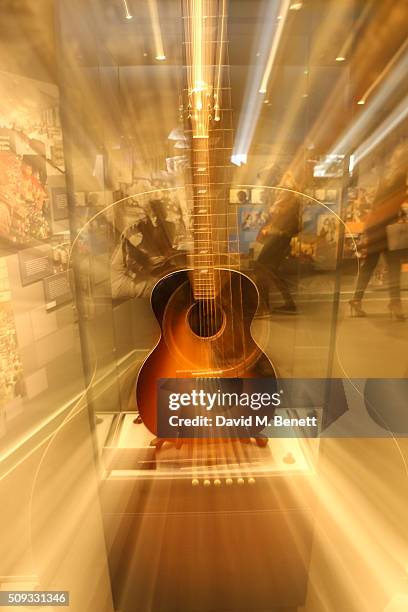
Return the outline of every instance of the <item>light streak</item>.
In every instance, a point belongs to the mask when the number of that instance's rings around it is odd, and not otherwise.
[[[220,116],[219,112],[221,99],[220,98],[221,77],[223,57],[224,45],[224,34],[225,24],[226,8],[225,4],[226,0],[222,0],[222,5],[221,26],[219,46],[219,55],[217,65],[217,76],[216,81],[215,92],[214,96],[215,102],[214,108],[215,112],[215,121],[220,121]]]
[[[164,50],[161,32],[159,21],[158,9],[156,0],[148,0],[148,3],[151,21],[153,33],[156,54],[155,59],[159,61],[165,61],[166,57]]]
[[[368,98],[371,93],[390,71],[400,57],[406,49],[408,45],[408,38],[402,46],[399,49],[385,67],[374,81],[361,97],[358,104],[364,104]]]
[[[278,49],[284,26],[286,21],[287,15],[289,8],[290,0],[283,0],[279,14],[281,18],[277,26],[275,35],[272,40],[272,44],[269,55],[268,60],[263,78],[259,89],[259,93],[266,94],[268,83],[274,62]]]
[[[371,151],[375,149],[377,145],[405,119],[408,115],[408,96],[406,96],[390,114],[358,148],[354,152],[354,166],[367,156]]]
[[[117,367],[126,361],[133,354],[140,351],[140,349],[134,349],[122,358],[103,375],[95,379],[96,369],[94,367],[94,373],[90,383],[87,388],[77,394],[46,419],[41,422],[37,428],[31,429],[28,435],[20,439],[15,446],[7,450],[4,454],[0,456],[0,464],[16,452],[23,448],[26,443],[32,441],[38,433],[44,432],[42,439],[16,462],[6,471],[0,475],[0,482],[4,479],[38,450],[59,431],[78,414],[88,406],[85,397],[91,386],[94,389],[107,379],[108,379],[117,371]],[[65,412],[67,412],[61,423],[55,425],[55,427],[49,434],[44,431],[48,425]],[[151,349],[145,348],[141,352],[147,352]],[[94,397],[100,397],[99,391]],[[85,403],[80,407],[82,401]]]
[[[267,14],[263,15],[261,29],[256,37],[256,47],[254,67],[248,76],[243,105],[238,125],[233,151],[232,162],[237,165],[245,163],[253,138],[264,99],[258,94],[262,89],[266,89],[264,82],[269,79],[273,63],[278,47],[275,43],[278,31],[282,32],[283,26],[282,20],[277,21],[278,16],[282,13],[282,7],[276,3],[270,3]],[[286,0],[285,4],[287,13],[289,3]]]
[[[239,166],[240,166],[247,163],[247,154],[245,153],[240,153],[236,154],[233,154],[231,157],[231,161],[234,165]]]
[[[375,117],[382,112],[384,105],[405,81],[408,68],[408,50],[400,56],[402,52],[398,51],[398,56],[399,60],[376,93],[367,103],[362,99],[358,100],[358,104],[366,106],[365,110],[357,119],[352,126],[334,145],[330,153],[336,155],[342,154],[344,155],[354,151],[355,143],[361,140]],[[396,110],[391,113],[389,122],[395,127],[406,115],[406,110],[402,106],[404,102],[398,105],[398,113],[402,115],[398,120],[395,116]],[[387,128],[385,124],[385,132],[388,133],[393,127]],[[377,129],[371,138],[377,133]],[[355,163],[359,163],[356,158]],[[388,121],[386,120],[383,125]]]
[[[357,20],[353,25],[349,33],[335,59],[337,62],[341,62],[345,61],[350,51],[353,41],[357,37],[359,36],[359,33],[363,25],[370,13],[370,4],[368,1]]]
[[[125,18],[129,20],[131,20],[133,17],[129,11],[127,1],[125,0],[123,0],[123,2],[125,10]]]

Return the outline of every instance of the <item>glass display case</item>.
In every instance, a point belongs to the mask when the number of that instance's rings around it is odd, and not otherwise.
[[[406,200],[406,82],[401,78],[406,61],[406,46],[398,8],[382,3],[309,0],[305,2],[236,2],[56,0],[52,3],[53,74],[6,63],[0,77],[0,360],[1,364],[0,437],[2,441],[0,483],[11,506],[4,509],[4,523],[15,525],[0,547],[4,563],[0,585],[60,589],[61,575],[72,593],[73,609],[129,612],[324,611],[335,608],[314,606],[311,578],[324,563],[313,548],[318,506],[337,498],[327,481],[342,468],[353,474],[356,462],[330,440],[387,436],[399,453],[396,433],[407,433],[399,418],[405,390],[393,397],[398,410],[386,412],[388,380],[405,379],[407,329],[403,307],[407,287]],[[184,318],[199,339],[218,336],[239,308],[249,337],[279,394],[290,384],[319,382],[312,402],[288,402],[274,413],[286,418],[314,417],[316,429],[217,439],[164,438],[144,420],[136,389],[144,366],[172,333],[161,324],[169,302],[153,296],[163,281],[193,267],[184,277],[191,280],[193,300],[211,311],[204,281],[204,296],[195,290],[194,278],[208,279],[210,269],[237,273],[254,290],[259,307],[231,293],[229,306],[213,313],[215,333],[197,332],[189,309]],[[220,45],[211,88],[206,77],[190,83],[201,57],[191,32],[198,31]],[[378,195],[388,180],[394,186],[394,170],[398,175],[398,210],[378,219],[375,215],[386,207]],[[391,35],[381,54],[370,43],[384,21]],[[167,367],[162,378],[187,371],[194,379],[206,378],[206,369],[177,370]],[[367,228],[380,226],[380,248],[367,241]],[[348,561],[344,524],[337,544]],[[344,595],[344,610],[359,612]],[[84,575],[72,570],[83,557]],[[248,367],[240,378],[251,378],[254,371]],[[16,549],[13,542],[19,529],[23,533]],[[156,400],[155,384],[145,392]],[[353,458],[362,451],[357,440]]]

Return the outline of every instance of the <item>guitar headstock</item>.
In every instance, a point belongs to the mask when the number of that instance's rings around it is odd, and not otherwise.
[[[209,136],[210,124],[213,116],[214,108],[214,97],[212,91],[213,87],[202,81],[196,83],[189,93],[189,113],[192,129],[192,138],[208,138]]]
[[[192,133],[192,138],[208,138],[212,121],[220,121],[221,71],[224,54],[225,22],[226,9],[224,0],[184,0],[184,31],[187,74],[188,114],[191,121]]]

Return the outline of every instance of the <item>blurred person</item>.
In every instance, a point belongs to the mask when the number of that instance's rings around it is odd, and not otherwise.
[[[388,307],[391,314],[401,321],[405,320],[405,316],[402,310],[400,291],[401,252],[397,250],[389,250],[387,239],[387,227],[397,221],[406,198],[407,156],[407,143],[397,145],[385,167],[373,203],[372,209],[366,218],[362,244],[365,256],[361,264],[353,298],[349,301],[351,314],[360,317],[364,317],[368,314],[362,309],[362,300],[369,282],[377,265],[381,254],[385,257],[388,270],[389,283],[388,287],[390,298]]]
[[[290,244],[293,237],[299,233],[300,229],[301,205],[300,199],[297,194],[283,190],[278,192],[275,202],[271,206],[264,225],[259,232],[257,240],[264,244],[255,264],[255,276],[263,307],[261,314],[269,313],[271,308],[269,296],[271,282],[277,287],[285,303],[281,306],[273,308],[273,312],[294,314],[298,311],[291,293],[288,282],[281,272],[283,262],[290,250]],[[298,191],[299,190],[292,172],[286,172],[279,183],[279,187]]]
[[[173,248],[176,237],[176,224],[168,220],[164,203],[160,200],[153,200],[149,203],[151,214],[130,227],[122,234],[120,243],[113,253],[111,264],[111,275],[112,297],[116,299],[126,297],[147,297],[150,293],[157,280],[184,263],[185,253]]]
[[[158,252],[160,256],[165,257],[172,254],[176,231],[176,224],[168,219],[168,213],[166,205],[164,201],[159,199],[149,201],[150,206],[152,223],[154,228],[153,233],[152,247]]]
[[[148,295],[149,288],[150,275],[148,270],[149,266],[148,256],[138,248],[144,238],[138,223],[130,227],[121,237],[120,243],[114,251],[111,262],[111,280],[112,298],[117,299],[128,297],[144,297]]]

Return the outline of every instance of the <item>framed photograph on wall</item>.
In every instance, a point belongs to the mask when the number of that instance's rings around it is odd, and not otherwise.
[[[50,191],[51,191],[51,206],[52,218],[57,221],[67,219],[68,217],[68,210],[67,193],[65,187],[52,187]]]
[[[229,199],[230,203],[234,204],[238,204],[242,206],[251,203],[251,193],[250,189],[230,189]]]
[[[53,255],[51,245],[42,245],[35,247],[29,248],[18,252],[18,257],[20,272],[20,277],[22,286],[26,286],[42,279],[53,273]]]
[[[71,271],[63,271],[43,279],[44,296],[46,308],[46,310],[51,310],[72,300],[72,284]]]

